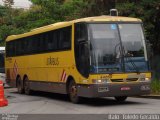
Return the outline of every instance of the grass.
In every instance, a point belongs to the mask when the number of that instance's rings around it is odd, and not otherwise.
[[[160,80],[156,79],[154,80],[152,80],[151,84],[152,94],[160,94]]]

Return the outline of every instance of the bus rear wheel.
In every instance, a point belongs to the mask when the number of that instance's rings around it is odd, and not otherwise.
[[[77,93],[77,86],[75,82],[75,81],[72,80],[69,84],[69,88],[68,92],[69,92],[70,101],[74,103],[79,103],[80,102],[80,98]]]
[[[115,97],[116,101],[120,102],[124,102],[127,98],[127,96],[117,96]]]
[[[24,90],[25,94],[30,95],[31,93],[31,91],[29,85],[29,81],[28,77],[25,77],[24,82]]]
[[[19,76],[17,79],[17,89],[18,93],[23,94],[24,92],[24,91],[21,78]]]

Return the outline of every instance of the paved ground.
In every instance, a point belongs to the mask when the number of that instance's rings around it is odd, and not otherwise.
[[[118,103],[112,98],[108,98],[88,99],[84,99],[84,101],[80,104],[74,104],[70,102],[69,101],[66,95],[62,95],[50,93],[38,92],[34,93],[34,95],[30,96],[18,94],[15,89],[11,88],[7,88],[9,89],[5,89],[5,96],[6,94],[8,101],[9,99],[9,106],[0,108],[0,113],[5,113],[26,114],[109,114],[115,114],[122,113],[126,114],[130,113],[134,113],[142,114],[140,113],[156,114],[160,113],[160,99],[155,99],[137,98],[129,97],[126,102],[122,103]]]

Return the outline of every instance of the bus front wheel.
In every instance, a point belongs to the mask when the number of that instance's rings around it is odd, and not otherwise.
[[[77,94],[77,86],[75,82],[76,81],[71,80],[73,81],[70,81],[69,86],[69,91],[68,89],[69,93],[70,101],[74,103],[79,103],[80,102],[80,98]]]
[[[115,100],[119,102],[124,102],[127,98],[127,96],[117,96],[116,95]]]
[[[30,90],[28,77],[25,77],[24,82],[24,90],[25,94],[30,95],[31,94],[31,90]]]

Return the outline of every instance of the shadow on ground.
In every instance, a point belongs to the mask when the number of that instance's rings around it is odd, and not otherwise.
[[[128,100],[127,102],[127,100],[124,102],[118,102],[111,97],[107,97],[109,98],[82,98],[80,104],[80,105],[93,106],[114,106],[114,105],[116,106],[121,105],[119,106],[130,105],[145,104],[147,103],[139,102],[130,101]],[[44,99],[42,98],[44,97],[48,99],[51,99],[64,102],[69,103],[70,101],[68,96],[66,95],[54,93],[43,92],[35,91],[37,92],[33,92],[32,95],[29,96],[40,97],[40,99]],[[9,93],[16,94],[20,94],[15,91]],[[24,95],[23,93],[22,95]],[[25,96],[27,96],[26,94]]]

